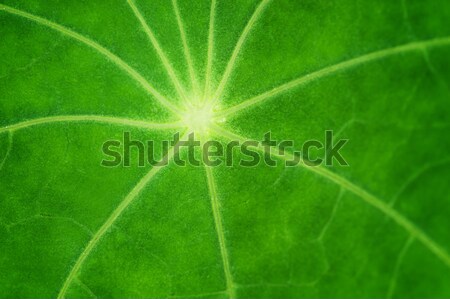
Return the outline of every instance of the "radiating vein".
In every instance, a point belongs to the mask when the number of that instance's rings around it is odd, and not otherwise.
[[[321,166],[311,166],[304,163],[300,163],[299,166],[304,168],[325,178],[342,187],[361,198],[365,202],[377,209],[386,215],[409,233],[426,247],[448,267],[450,267],[450,257],[444,248],[443,248],[432,239],[426,233],[416,226],[409,220],[390,206],[389,204],[376,197],[357,185]],[[242,142],[250,139],[248,139],[214,125],[212,128],[218,133],[227,138],[233,140],[238,140]],[[275,156],[284,160],[294,160],[293,155],[285,152],[283,156],[276,153],[271,153]],[[259,145],[258,149],[264,153],[265,149],[263,146]]]
[[[33,119],[9,125],[4,127],[0,127],[0,133],[7,131],[15,131],[26,128],[34,126],[52,123],[70,122],[95,123],[100,123],[129,126],[133,127],[158,129],[179,128],[183,126],[180,122],[166,123],[153,123],[145,121],[114,117],[109,116],[89,115],[63,115],[61,116],[53,116]]]
[[[11,152],[13,144],[13,133],[12,131],[8,131],[8,145],[6,153],[0,164],[0,172],[3,168],[3,167],[7,160]],[[0,133],[2,132],[1,130]]]
[[[2,10],[15,15],[20,16],[37,23],[45,26],[81,42],[102,54],[110,61],[126,72],[126,73],[143,87],[149,94],[153,96],[164,106],[177,115],[181,114],[180,110],[155,89],[144,77],[133,68],[117,56],[104,47],[92,40],[74,31],[56,23],[38,16],[19,10],[3,4],[0,4],[0,11]]]
[[[209,166],[205,166],[209,191],[211,200],[211,204],[214,218],[215,226],[220,248],[223,266],[226,282],[227,291],[229,298],[235,298],[235,288],[233,282],[233,278],[230,266],[228,251],[226,244],[226,239],[224,233],[223,223],[221,213],[221,209],[212,170]]]
[[[420,51],[426,48],[450,45],[450,37],[444,37],[423,41],[414,42],[398,46],[377,51],[367,54],[345,61],[332,65],[311,73],[289,82],[276,87],[268,91],[247,100],[245,100],[241,103],[217,113],[218,116],[222,117],[235,114],[247,108],[262,104],[264,102],[278,95],[297,87],[341,71],[363,64],[390,56],[413,51]]]
[[[60,290],[57,298],[64,298],[67,291],[73,281],[76,277],[85,261],[92,251],[97,245],[101,239],[108,231],[125,210],[141,192],[146,187],[149,182],[159,171],[166,166],[161,165],[157,165],[150,170],[137,184],[118,206],[107,219],[100,228],[94,235],[76,261],[74,265],[71,269],[61,289]],[[172,147],[162,160],[162,164],[166,159],[170,161],[175,153],[175,147]],[[184,137],[180,138],[184,140]]]
[[[182,18],[181,19],[180,11],[178,5],[177,0],[172,0],[173,5],[181,38],[183,46],[183,49],[188,68],[191,81],[191,85],[196,95],[199,95],[197,77],[194,68],[193,60],[191,54],[188,44],[186,35]]]
[[[263,12],[271,0],[263,0],[258,6],[245,27],[232,53],[232,55],[227,65],[224,73],[217,89],[213,96],[210,100],[212,105],[220,99],[228,81],[236,64],[238,56],[244,44],[247,39],[249,34],[253,28],[256,22]]]
[[[184,99],[187,100],[186,94],[175,72],[164,51],[160,45],[153,32],[142,15],[137,7],[134,2],[134,0],[127,0],[127,2],[143,28],[153,46],[161,60],[179,96]]]
[[[216,4],[216,0],[212,0],[211,3],[210,13],[209,20],[208,45],[207,59],[206,66],[205,82],[204,89],[203,102],[209,100],[211,88],[211,80],[213,63],[214,43],[214,30],[215,16]]]

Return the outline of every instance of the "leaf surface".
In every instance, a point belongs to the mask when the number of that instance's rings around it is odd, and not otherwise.
[[[279,0],[244,1],[130,0],[94,1],[0,1],[0,297],[76,298],[295,297],[400,297],[405,298],[448,297],[450,293],[450,198],[449,181],[450,71],[450,4],[446,1],[311,1]],[[215,123],[211,125],[208,138],[222,141],[251,139],[260,140],[269,130],[276,140],[293,140],[299,147],[305,140],[324,140],[324,130],[334,130],[336,137],[350,140],[342,153],[351,166],[285,167],[279,156],[277,168],[261,164],[256,167],[180,167],[172,163],[163,167],[101,167],[103,141],[121,138],[126,130],[137,140],[170,140],[175,132],[185,133],[188,129],[182,119],[189,104],[198,102],[214,105]]]

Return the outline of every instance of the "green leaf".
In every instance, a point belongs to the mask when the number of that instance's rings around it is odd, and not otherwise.
[[[0,1],[0,298],[111,298],[260,297],[417,298],[450,296],[450,191],[449,187],[450,65],[450,3],[446,0],[427,2],[405,0],[387,1],[248,0],[244,1],[132,0],[94,1]],[[279,155],[277,167],[259,166],[180,167],[172,163],[163,167],[103,167],[101,146],[106,140],[120,139],[126,130],[137,140],[170,140],[174,133],[202,128],[204,138],[224,141],[250,139],[261,140],[269,130],[276,140],[293,140],[299,147],[305,140],[323,140],[325,130],[334,130],[336,137],[350,140],[342,152],[350,166],[285,167]],[[213,109],[211,120],[191,107],[202,103]]]

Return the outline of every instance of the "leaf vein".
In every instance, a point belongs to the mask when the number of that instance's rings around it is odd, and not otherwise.
[[[207,177],[208,187],[210,195],[212,209],[214,218],[216,233],[218,238],[223,267],[226,281],[227,293],[230,298],[235,298],[235,287],[233,282],[233,278],[230,266],[228,250],[226,244],[226,238],[224,232],[223,223],[221,213],[221,209],[219,199],[217,194],[217,190],[213,175],[212,169],[206,165],[205,168]]]
[[[18,9],[2,4],[0,4],[0,11],[2,10],[7,12],[27,19],[50,28],[83,43],[105,56],[108,60],[112,62],[125,72],[145,89],[149,94],[153,96],[165,107],[177,115],[181,114],[180,110],[155,89],[141,74],[120,58],[107,49],[91,39],[84,36],[83,35],[54,22]]]
[[[409,236],[406,241],[398,256],[397,260],[394,267],[394,272],[391,279],[389,286],[388,292],[386,297],[388,298],[392,298],[392,296],[395,290],[400,269],[403,261],[411,245],[413,244],[414,238],[413,236]]]
[[[302,163],[298,165],[316,174],[329,180],[356,195],[368,204],[377,209],[395,222],[413,236],[419,241],[448,267],[450,268],[450,257],[445,250],[423,231],[416,226],[408,219],[395,210],[391,206],[362,188],[351,182],[345,178],[321,166],[312,166]],[[232,140],[238,140],[243,141],[250,140],[215,125],[213,128],[215,132],[223,136]],[[284,159],[293,160],[293,156],[287,152],[282,155],[274,153],[274,155],[280,159]],[[260,145],[256,148],[265,153],[265,149]]]
[[[198,94],[198,83],[196,74],[194,69],[194,65],[190,50],[188,44],[183,22],[178,5],[177,0],[172,0],[172,2],[174,9],[181,38],[184,53],[188,68],[192,87],[196,94],[197,96]]]
[[[276,87],[270,90],[242,102],[232,107],[223,110],[217,113],[218,118],[236,114],[245,109],[259,105],[276,96],[297,87],[341,71],[372,61],[375,61],[387,57],[402,53],[421,50],[428,47],[436,47],[450,45],[450,37],[444,37],[423,41],[414,42],[373,52],[323,68]]]
[[[103,236],[108,232],[111,227],[133,201],[137,197],[150,181],[161,169],[166,167],[161,165],[156,165],[144,176],[123,200],[110,215],[100,228],[93,236],[83,251],[80,255],[71,269],[61,289],[60,290],[57,298],[64,298],[67,291],[73,281],[76,277],[82,266],[92,251],[97,245]],[[175,153],[175,147],[170,149],[170,150],[162,160],[163,162],[167,156],[168,161]]]
[[[172,128],[178,128],[182,126],[182,124],[178,122],[168,123],[153,123],[145,121],[131,119],[106,116],[94,115],[63,115],[59,116],[54,116],[38,118],[16,123],[2,127],[0,127],[0,133],[7,131],[15,131],[26,128],[39,125],[52,123],[69,122],[82,122],[103,123],[110,124],[131,126],[143,128],[165,129]]]
[[[205,84],[204,89],[203,102],[209,101],[209,95],[211,88],[211,78],[213,65],[214,43],[214,26],[215,18],[216,0],[211,1],[210,15],[209,24],[208,41],[208,45],[207,60],[206,67]]]
[[[227,83],[237,62],[238,55],[239,55],[243,46],[255,24],[271,0],[263,0],[258,6],[245,27],[232,53],[232,55],[228,63],[224,73],[217,89],[214,95],[210,100],[210,104],[213,106],[221,97]]]
[[[186,94],[174,70],[172,65],[169,61],[166,54],[160,45],[153,32],[137,7],[134,2],[134,0],[127,0],[127,2],[130,7],[143,28],[153,46],[161,60],[168,74],[180,97],[187,100]]]
[[[12,131],[8,131],[8,145],[6,153],[0,164],[0,172],[3,168],[3,167],[7,160],[11,152],[13,144],[13,133]],[[2,132],[0,129],[0,133]]]

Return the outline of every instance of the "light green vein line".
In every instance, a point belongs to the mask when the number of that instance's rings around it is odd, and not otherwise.
[[[177,115],[181,115],[181,111],[162,95],[139,73],[120,58],[105,48],[94,41],[76,32],[56,23],[35,15],[19,10],[3,4],[0,4],[0,11],[2,10],[15,15],[20,16],[50,28],[79,41],[92,48],[100,53],[123,70],[132,78],[142,86],[149,94],[153,96],[163,105]]]
[[[153,31],[151,29],[137,7],[134,2],[134,0],[127,0],[127,2],[140,23],[161,60],[166,70],[180,97],[187,100],[187,96],[174,70],[165,53],[154,35]]]
[[[351,192],[359,197],[365,202],[379,210],[399,225],[419,241],[437,257],[448,267],[450,267],[450,257],[447,252],[424,232],[416,226],[409,220],[394,209],[387,203],[376,197],[365,190],[342,177],[321,166],[310,166],[301,162],[299,166],[317,174],[329,180]],[[248,139],[214,125],[211,128],[223,136],[233,140],[238,140],[242,142]],[[280,159],[291,160],[294,158],[292,154],[286,153],[283,155],[272,154]],[[264,152],[264,147],[259,145],[258,149]]]
[[[79,228],[85,232],[89,235],[93,235],[92,231],[89,228],[70,217],[56,216],[50,216],[39,214],[37,214],[32,216],[25,219],[20,220],[16,222],[8,224],[7,227],[10,229],[20,225],[24,225],[32,221],[39,220],[37,219],[53,220],[57,220],[64,221],[70,223]]]
[[[394,272],[389,286],[388,292],[386,297],[388,298],[392,298],[392,296],[395,290],[399,273],[402,263],[407,252],[414,240],[413,236],[409,236],[404,245],[398,256],[397,260],[395,264]]]
[[[289,82],[274,88],[250,99],[246,100],[241,103],[217,113],[217,117],[223,117],[235,114],[247,108],[260,104],[269,99],[299,86],[332,74],[372,61],[378,60],[390,56],[407,52],[416,51],[420,51],[426,48],[444,46],[450,44],[450,37],[445,37],[410,43],[374,52],[351,59],[322,69],[311,73]]]
[[[199,93],[197,77],[194,68],[194,66],[190,50],[188,44],[186,35],[182,18],[181,17],[178,5],[177,0],[172,0],[173,5],[178,25],[180,33],[183,46],[184,53],[187,63],[192,87],[197,97]]]
[[[54,116],[48,117],[38,118],[17,123],[3,127],[0,127],[0,133],[7,131],[15,131],[26,128],[39,125],[51,123],[70,122],[87,122],[100,123],[130,126],[144,128],[162,129],[175,128],[179,128],[183,126],[180,122],[168,123],[153,123],[145,121],[136,120],[125,118],[110,117],[106,116],[90,115],[66,115],[64,116]]]
[[[92,291],[84,282],[79,279],[76,279],[76,281],[81,288],[85,290],[92,298],[98,298]]]
[[[450,255],[424,232],[402,215],[386,203],[366,191],[360,187],[350,182],[344,178],[322,167],[309,167],[305,165],[301,165],[304,167],[324,177],[345,188],[361,198],[368,203],[382,212],[402,227],[418,240],[443,262],[445,263],[447,267],[450,267]]]
[[[218,87],[214,95],[210,100],[211,105],[214,105],[216,101],[220,99],[233,70],[236,64],[238,56],[250,32],[253,28],[256,22],[263,12],[271,0],[263,0],[258,6],[245,27],[234,49]]]
[[[71,269],[58,295],[58,299],[64,298],[67,291],[73,281],[76,277],[82,266],[92,251],[101,239],[108,231],[114,223],[146,186],[149,182],[159,171],[166,166],[160,165],[152,168],[138,183],[112,213],[94,235],[76,261],[74,265]],[[169,162],[175,153],[175,147],[172,147],[166,156],[161,160],[164,161],[166,157]],[[181,138],[184,139],[185,135]]]
[[[208,46],[206,69],[205,82],[204,89],[203,102],[208,101],[210,96],[211,86],[211,80],[213,63],[214,45],[214,30],[215,16],[216,4],[216,0],[212,0],[211,3],[210,13],[209,20]]]
[[[427,172],[432,170],[433,168],[442,166],[450,163],[450,159],[447,158],[436,162],[434,163],[427,164],[422,167],[414,172],[407,178],[403,181],[403,183],[393,197],[390,203],[390,207],[394,206],[399,198],[412,183]]]
[[[220,291],[216,292],[212,292],[195,294],[185,295],[179,295],[166,297],[169,299],[178,299],[195,298],[200,298],[209,297],[216,298],[220,298],[222,297],[218,295],[225,295],[226,293],[226,291]]]
[[[340,206],[341,201],[345,193],[345,189],[341,187],[338,195],[333,208],[327,222],[326,222],[317,238],[317,240],[322,241],[327,233],[333,222],[337,214],[337,212]]]
[[[228,252],[226,245],[226,239],[224,233],[222,218],[220,209],[221,209],[213,174],[212,170],[209,166],[205,166],[207,178],[209,192],[210,192],[211,203],[214,219],[216,231],[219,243],[223,266],[226,282],[227,291],[229,298],[235,298],[235,288],[233,282],[233,277],[231,272],[229,259]]]
[[[440,84],[446,89],[449,94],[450,92],[450,88],[445,79],[439,73],[435,66],[434,66],[430,57],[430,54],[427,48],[423,47],[425,48],[422,48],[422,52],[424,60],[429,70]]]
[[[5,156],[0,164],[0,169],[1,171],[8,158],[12,149],[13,143],[13,133],[12,131],[8,131],[8,145],[7,150]],[[0,132],[1,134],[1,130]]]

